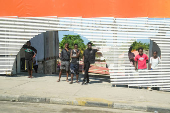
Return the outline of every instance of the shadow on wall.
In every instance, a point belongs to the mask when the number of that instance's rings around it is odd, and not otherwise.
[[[150,41],[150,49],[149,47],[150,51],[149,57],[152,57],[154,51],[157,51],[157,55],[161,58],[161,51],[159,47],[156,42],[155,42],[151,40]]]

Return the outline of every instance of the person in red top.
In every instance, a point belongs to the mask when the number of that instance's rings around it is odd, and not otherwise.
[[[138,48],[138,50],[139,54],[135,57],[134,62],[135,60],[135,70],[139,70],[143,70],[147,69],[147,67],[146,63],[148,63],[148,56],[145,54],[143,54],[143,48]],[[137,62],[138,64],[138,69],[137,68]]]

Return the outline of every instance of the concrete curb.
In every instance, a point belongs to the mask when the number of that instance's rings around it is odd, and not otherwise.
[[[153,106],[148,106],[142,105],[144,106],[139,106],[135,104],[120,103],[116,102],[97,102],[82,100],[69,100],[54,98],[47,98],[43,97],[39,98],[41,97],[28,96],[10,95],[0,95],[0,101],[5,101],[18,102],[22,102],[39,103],[43,103],[54,104],[71,105],[79,106],[96,107],[101,107],[115,109],[120,109],[129,110],[140,111],[153,112],[157,111],[159,113],[170,113],[170,108],[165,108]]]

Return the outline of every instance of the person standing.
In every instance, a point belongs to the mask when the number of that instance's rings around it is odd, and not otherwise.
[[[25,44],[23,47],[25,51],[25,57],[26,63],[26,67],[28,71],[29,77],[27,78],[32,78],[32,71],[33,63],[33,59],[36,55],[37,54],[37,50],[33,47],[32,48],[31,43],[32,42],[28,41],[26,46]]]
[[[76,77],[77,81],[75,82],[80,83],[78,82],[79,72],[79,59],[80,51],[78,49],[78,44],[74,44],[74,48],[75,49],[71,50],[71,55],[70,55],[72,59],[71,62],[70,66],[71,76],[71,80],[70,84],[74,83],[73,82],[73,77],[75,73],[76,75]]]
[[[33,67],[35,71],[35,73],[37,73],[38,68],[37,55],[35,55],[35,57],[33,59]]]
[[[128,55],[130,63],[130,67],[128,67],[128,73],[130,73],[126,75],[130,76],[133,76],[134,66],[134,61],[135,55],[136,54],[132,53],[132,47],[133,49],[132,45],[129,49]],[[128,84],[127,87],[129,87]],[[129,80],[129,77],[128,78]],[[128,82],[129,82],[129,81],[128,80]]]
[[[139,54],[135,57],[135,70],[139,70],[139,72],[143,72],[147,70],[147,65],[146,65],[148,62],[148,56],[147,55],[143,53],[143,48],[139,47],[141,48],[138,48],[138,50]],[[152,89],[149,87],[146,88],[151,91]],[[137,62],[138,64],[138,69],[137,66]]]
[[[150,58],[150,65],[149,69],[152,70],[156,69],[156,68],[160,62],[160,58],[161,57],[157,56],[157,51],[154,51],[153,53],[153,57]]]
[[[138,50],[139,54],[135,57],[134,62],[135,60],[135,70],[147,70],[147,65],[146,65],[148,62],[148,56],[147,55],[143,53],[143,48],[138,48]],[[137,62],[138,64],[138,69],[137,66]]]
[[[132,51],[132,45],[129,49],[128,55],[130,62],[130,67],[133,67],[134,65],[134,60],[135,56],[134,53],[130,52]]]
[[[91,64],[95,63],[95,53],[99,50],[97,49],[92,49],[92,43],[90,42],[88,42],[87,46],[88,44],[88,48],[84,51],[83,56],[83,63],[85,74],[84,73],[84,78],[82,84],[82,85],[90,83],[89,82],[89,77],[88,72],[90,67],[90,63]],[[85,84],[86,79],[87,81]]]
[[[62,50],[60,58],[61,60],[61,65],[60,69],[59,78],[57,82],[60,82],[61,74],[62,74],[62,70],[65,69],[66,70],[67,78],[66,76],[66,81],[69,82],[68,79],[69,72],[70,60],[70,54],[71,50],[69,49],[69,45],[67,42],[65,45],[65,48]]]
[[[153,57],[150,58],[150,62],[149,69],[152,70],[156,70],[158,65],[160,62],[160,58],[161,57],[157,56],[157,51],[154,51],[153,53]],[[153,87],[153,89],[158,90],[159,90],[159,87]]]

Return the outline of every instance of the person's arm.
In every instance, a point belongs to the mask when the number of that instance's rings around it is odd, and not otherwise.
[[[146,54],[146,63],[148,63],[148,56]]]
[[[146,63],[148,63],[148,60],[146,60]]]
[[[135,61],[135,70],[139,70],[137,68],[137,61]]]
[[[150,59],[149,70],[151,70],[152,60],[152,56]]]
[[[147,58],[146,63],[148,63],[148,59]]]
[[[71,56],[70,54],[71,58],[78,58],[80,53],[80,51],[77,52],[76,50],[76,56],[73,56],[72,53],[72,49],[71,52]]]
[[[76,52],[77,59],[80,55],[80,49],[78,52]]]
[[[95,54],[98,50],[99,52],[99,49],[94,49]]]
[[[84,63],[85,51],[83,53],[83,65]]]
[[[137,55],[134,60],[135,60],[135,70],[139,70],[137,68],[137,59],[138,61],[137,57]]]
[[[69,57],[71,53],[71,49],[70,48],[67,52],[67,53]]]
[[[37,54],[37,50],[33,47],[30,48],[34,51],[35,54]]]
[[[82,72],[84,72],[84,57],[83,55],[82,67]]]
[[[70,49],[66,48],[64,49],[66,50],[68,55],[70,55]]]
[[[158,57],[158,65],[161,61],[161,60],[159,56]]]
[[[71,50],[70,56],[72,57],[70,58],[74,58],[76,57],[72,55],[72,51],[74,50]]]
[[[33,47],[30,48],[34,51],[33,59],[36,55],[37,53],[37,50]]]
[[[60,59],[62,62],[63,58],[63,51],[62,49],[60,56]]]
[[[82,63],[83,61],[82,66],[82,73],[84,70],[84,64],[85,54],[85,50],[83,53],[83,58]]]

